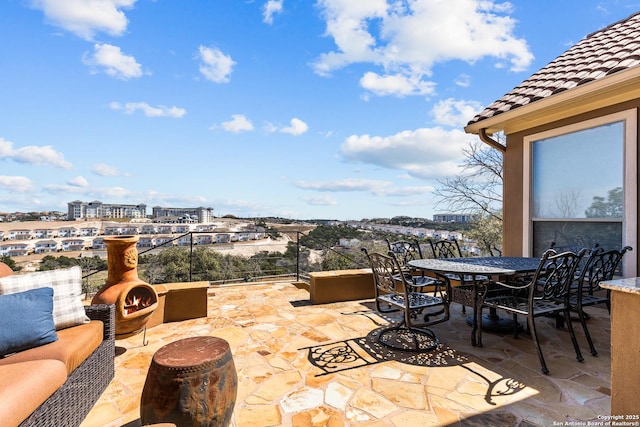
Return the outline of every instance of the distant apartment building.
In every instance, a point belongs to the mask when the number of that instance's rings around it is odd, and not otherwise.
[[[460,214],[446,213],[444,214],[433,214],[433,222],[447,222],[466,223],[475,222],[478,218],[478,214]]]
[[[66,239],[61,242],[61,250],[64,251],[81,251],[85,249],[85,243],[84,239],[80,238],[75,238],[77,239]]]
[[[96,227],[85,227],[80,229],[80,235],[83,236],[95,236],[99,235],[100,231],[101,230]]]
[[[214,221],[214,217],[213,208],[198,207],[194,208],[174,208],[156,206],[152,208],[152,220],[159,222],[182,222],[205,223],[210,223]]]
[[[77,237],[78,235],[78,229],[74,227],[62,227],[58,229],[58,237],[62,238],[73,237]]]
[[[28,240],[32,238],[32,231],[29,229],[16,229],[12,230],[9,230],[8,237],[9,240]]]
[[[33,237],[36,239],[50,239],[55,237],[55,231],[52,229],[37,229],[33,230]]]
[[[29,254],[30,250],[29,244],[25,243],[12,243],[8,244],[0,245],[0,256],[8,256],[10,257],[25,256]]]
[[[34,249],[34,253],[39,254],[56,252],[58,248],[58,244],[57,241],[53,240],[41,240],[37,242],[36,241]]]
[[[67,216],[69,220],[82,219],[98,219],[121,218],[146,218],[146,204],[131,205],[127,204],[106,204],[99,201],[85,202],[77,200],[68,203],[68,212]]]
[[[141,237],[137,243],[137,247],[142,248],[150,248],[155,246],[155,238],[151,237]]]
[[[97,250],[106,249],[106,245],[102,237],[100,237],[93,239],[93,241],[91,243],[91,248],[95,250]]]

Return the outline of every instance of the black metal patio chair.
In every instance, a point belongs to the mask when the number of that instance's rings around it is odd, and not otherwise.
[[[451,300],[462,305],[462,312],[466,313],[466,306],[473,307],[475,300],[481,302],[487,290],[488,283],[489,278],[485,276],[468,276],[460,277],[454,274],[447,274],[448,279],[454,281],[454,285],[452,285],[452,293]],[[459,258],[464,256],[456,239],[443,239],[435,242],[429,239],[429,243],[432,251],[433,258],[440,259]],[[479,291],[478,297],[473,296],[475,291]]]
[[[512,292],[486,296],[483,302],[483,306],[503,310],[513,315],[513,323],[517,326],[517,315],[527,316],[527,325],[537,349],[542,371],[545,375],[549,373],[538,338],[535,319],[541,316],[562,314],[569,331],[576,355],[576,359],[581,362],[584,360],[580,351],[570,318],[570,308],[569,299],[571,286],[575,279],[575,272],[587,250],[584,249],[577,253],[570,251],[559,253],[552,249],[548,249],[541,257],[537,270],[531,278],[520,282],[515,281],[507,283],[495,282],[496,285]],[[518,336],[519,329],[514,325],[514,336]]]
[[[460,248],[458,243],[456,239],[446,239],[440,240],[435,242],[429,239],[429,243],[432,250],[433,258],[438,259],[455,258],[463,256]]]
[[[382,314],[401,311],[403,316],[401,320],[381,329],[377,335],[377,340],[384,345],[397,350],[420,352],[433,350],[438,346],[438,340],[434,332],[427,327],[449,320],[449,306],[450,284],[447,278],[430,278],[434,290],[427,292],[422,292],[423,286],[415,284],[410,274],[402,271],[400,264],[391,250],[387,255],[375,252],[369,253],[364,247],[363,252],[367,255],[372,269],[375,286],[375,298],[376,310]],[[438,309],[434,312],[425,312],[434,308]]]
[[[571,310],[577,312],[592,355],[597,357],[597,353],[587,326],[588,314],[584,311],[584,307],[601,304],[605,304],[610,314],[610,290],[601,288],[599,284],[603,281],[611,280],[616,274],[625,253],[632,250],[631,246],[626,246],[619,250],[610,250],[606,251],[600,247],[593,250],[585,263],[583,268],[575,284],[572,288],[572,292],[569,299]]]
[[[400,240],[392,242],[388,239],[385,239],[390,252],[393,252],[403,272],[411,274],[413,281],[419,286],[426,286],[432,283],[432,277],[426,277],[423,271],[419,273],[408,264],[410,261],[423,258],[422,250],[418,241],[416,240]]]

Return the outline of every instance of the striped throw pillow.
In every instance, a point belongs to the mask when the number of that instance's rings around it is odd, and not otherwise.
[[[70,268],[19,274],[0,278],[0,295],[16,293],[38,288],[49,287],[53,288],[53,317],[56,330],[62,329],[89,322],[89,318],[86,315],[82,301],[82,270],[78,265]]]

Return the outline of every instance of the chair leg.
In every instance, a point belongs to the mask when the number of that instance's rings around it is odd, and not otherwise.
[[[530,331],[531,331],[532,338],[536,346],[543,374],[548,375],[549,371],[546,365],[542,352],[540,344],[538,340],[534,316],[529,314],[527,319]]]
[[[473,312],[475,316],[475,320],[477,329],[477,335],[478,337],[476,341],[476,346],[481,347],[482,347],[482,304],[478,304],[479,306],[474,309]]]
[[[584,333],[589,345],[591,354],[594,356],[597,356],[597,352],[594,345],[587,326],[586,321],[586,313],[584,313],[583,309],[580,305],[577,310],[578,314]]]
[[[387,304],[387,308],[383,310],[379,300],[377,298],[375,301],[376,306],[376,310],[380,313],[387,313],[396,312],[400,310],[392,307],[391,305]]]
[[[512,315],[514,327],[514,338],[518,338],[519,336],[518,324],[517,319],[517,314],[513,313]]]
[[[573,346],[576,353],[576,358],[579,362],[583,362],[584,359],[581,353],[573,327],[570,317],[571,311],[568,306],[564,311],[564,315],[565,321],[568,327]]]

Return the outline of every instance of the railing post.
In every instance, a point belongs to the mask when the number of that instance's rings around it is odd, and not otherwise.
[[[193,258],[193,232],[190,232],[190,260],[189,277],[189,281],[192,282],[192,278]]]
[[[296,281],[300,282],[300,241],[299,243],[300,237],[300,231],[296,231]]]

